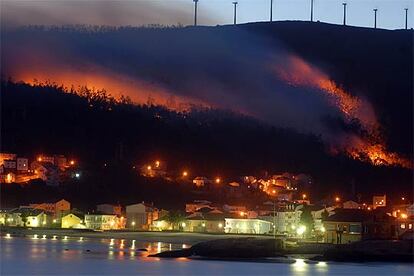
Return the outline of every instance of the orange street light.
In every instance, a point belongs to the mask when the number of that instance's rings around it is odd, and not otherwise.
[[[245,214],[245,212],[241,211],[240,214],[240,216],[244,216]]]
[[[188,176],[188,172],[187,171],[183,171],[182,176],[184,177]]]
[[[304,199],[306,199],[307,195],[305,194],[303,194],[302,197]]]
[[[408,215],[404,213],[402,213],[401,216],[402,219],[407,219],[408,217]]]
[[[147,166],[147,170],[151,170],[153,168],[151,166]]]
[[[400,198],[404,201],[405,199],[405,197]]]
[[[37,161],[41,162],[43,160],[41,159],[43,158],[39,157],[38,156]]]
[[[218,185],[221,181],[221,179],[220,178],[216,178],[215,181]]]
[[[340,200],[339,196],[338,198],[337,196],[335,199],[336,202],[339,202]]]
[[[272,193],[275,194],[276,192],[276,190],[272,190]]]
[[[70,162],[70,165],[74,165],[75,163],[74,159],[73,161],[72,159]]]
[[[160,161],[157,160],[155,163],[156,167],[159,167],[160,165]]]

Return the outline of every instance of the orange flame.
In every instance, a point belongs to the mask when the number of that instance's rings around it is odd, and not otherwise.
[[[398,153],[388,152],[381,134],[380,125],[377,119],[374,111],[370,103],[364,99],[350,94],[340,87],[325,74],[317,68],[307,63],[301,59],[295,56],[289,56],[287,66],[274,68],[280,79],[293,86],[301,86],[310,87],[318,90],[328,97],[330,103],[341,111],[347,121],[356,120],[360,122],[362,129],[368,133],[368,137],[348,136],[345,143],[341,146],[349,156],[355,159],[371,162],[374,165],[383,165],[398,166],[411,169],[413,165],[411,161],[396,154]]]

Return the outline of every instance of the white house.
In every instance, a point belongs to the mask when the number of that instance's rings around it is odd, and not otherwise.
[[[281,233],[290,233],[295,232],[295,228],[300,224],[300,218],[302,213],[301,209],[303,208],[303,205],[299,205],[295,206],[293,205],[289,205],[285,208],[276,212],[275,222],[276,232]]]
[[[232,233],[255,234],[266,234],[271,232],[272,226],[271,222],[263,220],[258,219],[226,218],[225,219],[225,233]]]
[[[143,202],[141,203],[126,206],[126,214],[128,225],[127,223],[127,228],[134,229],[139,229],[148,230],[153,225],[153,221],[159,219],[159,210],[152,205],[147,204]]]
[[[86,228],[96,230],[107,230],[120,229],[120,227],[121,221],[120,223],[121,218],[119,218],[115,215],[105,214],[86,214],[85,217],[85,224]]]

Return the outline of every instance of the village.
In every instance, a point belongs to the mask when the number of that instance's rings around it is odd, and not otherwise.
[[[92,210],[80,210],[64,199],[53,202],[32,203],[26,206],[15,206],[15,208],[1,209],[0,216],[0,226],[12,227],[91,230],[96,231],[170,231],[221,234],[234,234],[265,235],[317,242],[334,243],[347,243],[369,239],[407,239],[413,236],[414,206],[406,197],[401,197],[398,203],[390,204],[386,195],[374,195],[371,202],[359,202],[334,195],[327,199],[315,202],[304,192],[312,182],[312,178],[305,174],[295,174],[285,173],[260,179],[253,176],[242,176],[239,181],[223,182],[219,175],[214,178],[199,176],[192,178],[187,170],[183,170],[180,177],[193,184],[194,189],[202,191],[214,185],[225,184],[227,193],[235,197],[243,197],[245,190],[255,189],[267,195],[267,200],[253,207],[212,202],[202,198],[187,203],[179,210],[167,210],[160,208],[142,198],[134,204],[124,206],[111,202],[104,202],[98,205]],[[30,164],[28,158],[21,158],[14,154],[1,153],[1,172],[2,186],[40,178],[48,185],[57,186],[61,177],[80,178],[82,173],[75,160],[69,159],[62,155],[39,155]],[[171,177],[159,159],[138,168],[140,175],[150,178],[166,178]]]

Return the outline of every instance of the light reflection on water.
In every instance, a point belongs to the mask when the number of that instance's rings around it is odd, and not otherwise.
[[[0,274],[77,274],[81,273],[88,274],[110,274],[114,275],[127,274],[166,274],[170,275],[183,274],[194,274],[215,275],[219,274],[270,275],[383,275],[414,275],[412,264],[382,264],[378,263],[362,264],[320,262],[316,263],[308,262],[303,259],[297,259],[293,264],[283,263],[270,263],[215,261],[208,261],[192,260],[187,258],[165,259],[147,257],[147,255],[167,250],[177,250],[190,245],[155,242],[143,242],[124,239],[90,239],[84,238],[83,242],[79,242],[79,238],[68,237],[65,241],[61,236],[54,240],[50,236],[45,239],[18,238],[8,239],[2,237],[0,241],[0,260],[2,265]]]

